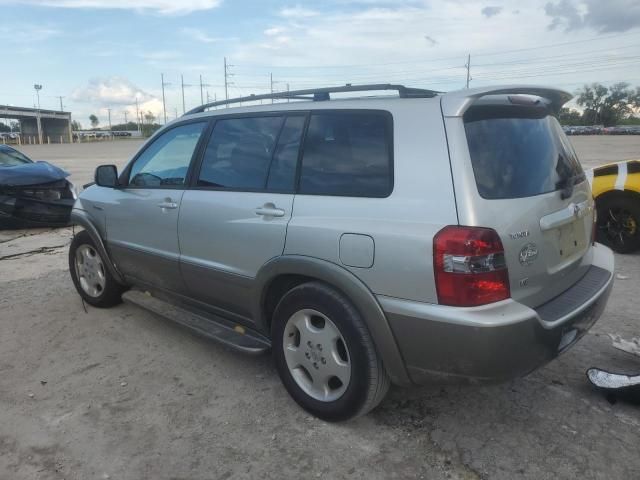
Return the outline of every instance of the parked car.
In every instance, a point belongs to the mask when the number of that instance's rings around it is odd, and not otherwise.
[[[479,88],[444,94],[392,85],[349,86],[249,97],[224,103],[290,98],[295,101],[207,111],[221,102],[195,109],[158,131],[119,174],[112,164],[97,168],[94,185],[83,191],[72,212],[73,222],[84,227],[69,247],[69,269],[78,293],[91,305],[108,308],[124,299],[161,314],[238,350],[253,354],[271,350],[282,382],[295,401],[312,414],[334,422],[366,413],[382,400],[390,384],[409,385],[444,379],[495,381],[526,375],[568,349],[584,335],[602,313],[612,285],[613,255],[609,248],[593,242],[593,201],[589,185],[575,153],[554,115],[571,96],[566,92],[540,87]],[[331,93],[397,89],[399,96],[331,100]]]
[[[630,253],[640,249],[640,160],[631,160],[599,166],[588,172],[597,209],[597,240],[619,253]]]
[[[64,226],[69,224],[70,213],[76,197],[74,186],[67,178],[69,174],[65,171],[46,162],[34,162],[20,152],[6,145],[0,145],[0,229],[46,226]]]

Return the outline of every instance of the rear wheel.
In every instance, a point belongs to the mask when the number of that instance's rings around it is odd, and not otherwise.
[[[277,368],[283,383],[294,400],[304,409],[323,420],[332,421],[341,421],[365,414],[378,405],[387,393],[390,382],[370,335],[357,310],[342,294],[321,283],[312,282],[298,286],[290,291],[281,299],[274,313],[272,328],[273,354]]]
[[[106,260],[102,258],[91,236],[85,231],[81,231],[74,237],[69,250],[69,267],[71,276],[77,291],[86,302],[96,307],[105,308],[121,303],[121,295],[127,288],[119,284],[111,274],[106,264]]]
[[[608,246],[618,253],[629,253],[640,249],[640,201],[632,196],[624,194],[596,200],[597,212],[597,241]]]

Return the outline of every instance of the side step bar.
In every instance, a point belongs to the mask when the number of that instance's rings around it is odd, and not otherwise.
[[[144,292],[132,289],[123,294],[122,298],[125,302],[130,303],[145,309],[186,327],[195,333],[218,342],[228,347],[250,355],[259,355],[268,351],[271,346],[267,339],[262,338],[239,325],[234,324],[220,317],[211,315],[204,316],[150,295]]]

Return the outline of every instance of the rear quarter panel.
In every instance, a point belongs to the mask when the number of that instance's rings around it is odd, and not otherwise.
[[[295,195],[293,215],[288,227],[285,254],[307,255],[342,265],[358,277],[376,294],[427,302],[437,302],[432,265],[432,244],[434,235],[444,226],[458,223],[445,133],[438,99],[399,101],[385,109],[393,115],[394,188],[388,198],[364,198],[308,195]],[[340,238],[348,233],[365,235],[374,239],[373,263],[369,268],[349,266],[342,262],[340,255]]]

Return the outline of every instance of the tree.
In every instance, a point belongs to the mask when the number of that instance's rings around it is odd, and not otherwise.
[[[99,125],[99,121],[96,115],[92,114],[89,117],[90,122],[93,128],[95,128]]]
[[[148,112],[144,114],[144,119],[148,122],[146,123],[151,124],[154,122],[156,118],[154,114],[150,111],[148,111]]]
[[[11,132],[11,127],[2,122],[0,122],[0,132]]]
[[[567,108],[561,108],[559,115],[559,120],[562,125],[571,125],[575,126],[578,125],[582,125],[582,114],[578,110]]]
[[[608,88],[606,86],[596,83],[590,85],[586,85],[577,93],[578,97],[575,103],[585,108],[582,117],[585,124],[603,124],[606,126],[615,125],[632,114],[634,107],[638,108],[638,103],[640,100],[640,89],[633,90],[628,83],[622,82],[615,84]]]
[[[74,120],[71,122],[71,126],[73,131],[78,131],[82,130],[82,127],[79,121]]]
[[[16,121],[12,121],[10,124],[11,130],[13,132],[20,132],[20,123]]]

